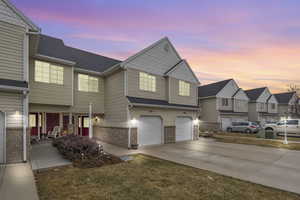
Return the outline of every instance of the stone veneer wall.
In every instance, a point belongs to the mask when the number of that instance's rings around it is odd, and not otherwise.
[[[221,129],[221,124],[217,122],[200,122],[199,125],[199,130],[202,131],[220,131]]]
[[[131,145],[137,145],[138,144],[137,135],[137,128],[131,128],[131,138],[130,136]]]
[[[193,140],[198,140],[199,138],[199,126],[198,125],[194,125],[193,130]]]
[[[164,129],[164,143],[166,144],[171,143],[175,143],[176,141],[176,133],[175,135],[176,127],[174,126],[165,126]]]
[[[23,128],[7,128],[6,131],[6,163],[14,163],[23,162]],[[30,129],[27,129],[27,160],[29,160],[30,156]]]
[[[104,142],[118,146],[124,147],[127,148],[128,146],[128,128],[110,127],[106,127],[94,126],[93,129],[93,134],[94,138],[98,139]]]

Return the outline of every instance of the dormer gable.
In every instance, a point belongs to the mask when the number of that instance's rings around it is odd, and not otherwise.
[[[223,98],[232,98],[232,97],[236,92],[239,88],[236,82],[232,79],[217,93],[216,97]]]

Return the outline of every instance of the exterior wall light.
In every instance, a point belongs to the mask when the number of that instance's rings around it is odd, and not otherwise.
[[[193,121],[194,125],[198,125],[199,123],[199,119],[198,118],[194,120]]]
[[[132,121],[130,121],[132,125],[136,125],[137,121],[134,117],[133,119],[130,120]]]

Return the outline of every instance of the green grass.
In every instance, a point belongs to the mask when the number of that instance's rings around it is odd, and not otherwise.
[[[200,199],[205,200],[256,200],[258,199],[271,200],[279,199],[292,200],[300,199],[299,195],[263,186],[220,175],[215,173],[186,166],[155,158],[142,155],[136,155],[134,161],[96,168],[82,169],[71,167],[66,167],[53,169],[35,174],[37,183],[40,200],[94,200],[109,199],[114,200],[118,199],[123,200],[140,200],[149,199],[158,200],[162,199],[173,200],[181,199],[196,200]]]
[[[250,145],[254,145],[267,147],[282,148],[292,150],[300,150],[300,143],[295,143],[283,144],[283,142],[281,141],[268,140],[251,137],[239,136],[238,135],[234,136],[230,136],[222,134],[214,134],[213,137],[214,138],[219,142],[230,143],[245,144]]]

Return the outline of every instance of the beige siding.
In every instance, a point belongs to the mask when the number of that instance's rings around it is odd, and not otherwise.
[[[234,108],[234,112],[248,112],[248,100],[234,99],[234,103],[233,108]]]
[[[72,101],[72,82],[73,72],[72,67],[67,66],[63,66],[64,68],[64,83],[63,85],[51,84],[47,83],[35,82],[34,77],[34,60],[30,58],[29,67],[30,87],[29,102],[32,103],[41,104],[58,105],[71,106],[73,102]]]
[[[278,104],[277,103],[273,103],[275,104],[275,107],[276,108],[272,109],[272,103],[269,103],[267,104],[268,108],[268,113],[278,113]]]
[[[190,96],[180,96],[179,93],[179,80],[171,77],[169,77],[169,87],[170,91],[169,95],[169,103],[179,104],[192,105],[196,106],[197,104],[198,95],[197,94],[197,84],[190,83]]]
[[[70,107],[68,106],[51,105],[36,104],[29,104],[29,111],[32,112],[40,112],[57,113],[69,113],[70,111]]]
[[[24,80],[23,73],[23,64],[24,66],[23,59],[23,55],[24,43],[23,45],[25,34],[25,28],[0,21],[0,78],[7,79],[20,80]]]
[[[23,100],[22,94],[13,93],[3,92],[0,91],[0,111],[4,112],[6,113],[7,127],[9,128],[22,127],[22,122],[23,104],[22,100]]]
[[[0,18],[2,21],[6,21],[6,22],[21,26],[25,27],[26,25],[17,14],[6,5],[3,0],[0,0]]]
[[[124,95],[124,71],[119,71],[105,78],[104,82],[104,86],[105,96],[104,95],[105,109],[104,124],[105,126],[109,126],[122,127],[127,126],[127,113],[128,115],[127,108],[128,104],[127,100]]]
[[[74,74],[74,107],[72,107],[72,111],[74,112],[83,113],[88,113],[89,111],[89,103],[93,103],[93,112],[96,113],[104,113],[104,79],[98,76],[98,80],[99,86],[98,85],[99,92],[83,92],[78,90],[78,74],[76,71]]]
[[[204,99],[200,101],[201,111],[201,116],[200,120],[202,121],[211,122],[217,122],[218,120],[218,112],[216,108],[217,108],[217,102],[216,98],[210,98],[208,99]]]
[[[191,119],[196,119],[197,117],[197,111],[184,110],[172,109],[155,108],[139,107],[135,107],[130,110],[131,116],[131,118],[136,118],[137,120],[142,116],[159,116],[161,117],[163,122],[163,126],[175,126],[175,123],[176,117],[187,116],[193,118]],[[135,124],[138,125],[138,124],[139,123]]]
[[[217,109],[220,110],[233,111],[233,100],[231,98],[227,98],[228,100],[228,106],[223,106],[222,103],[222,98],[217,98]]]
[[[161,76],[155,76],[156,78],[156,92],[152,92],[144,91],[139,89],[139,73],[140,71],[133,69],[129,69],[128,67],[127,72],[127,78],[128,84],[127,82],[128,90],[128,96],[144,98],[157,99],[163,100],[167,100],[166,93],[166,85],[167,87],[166,81],[167,79]]]

